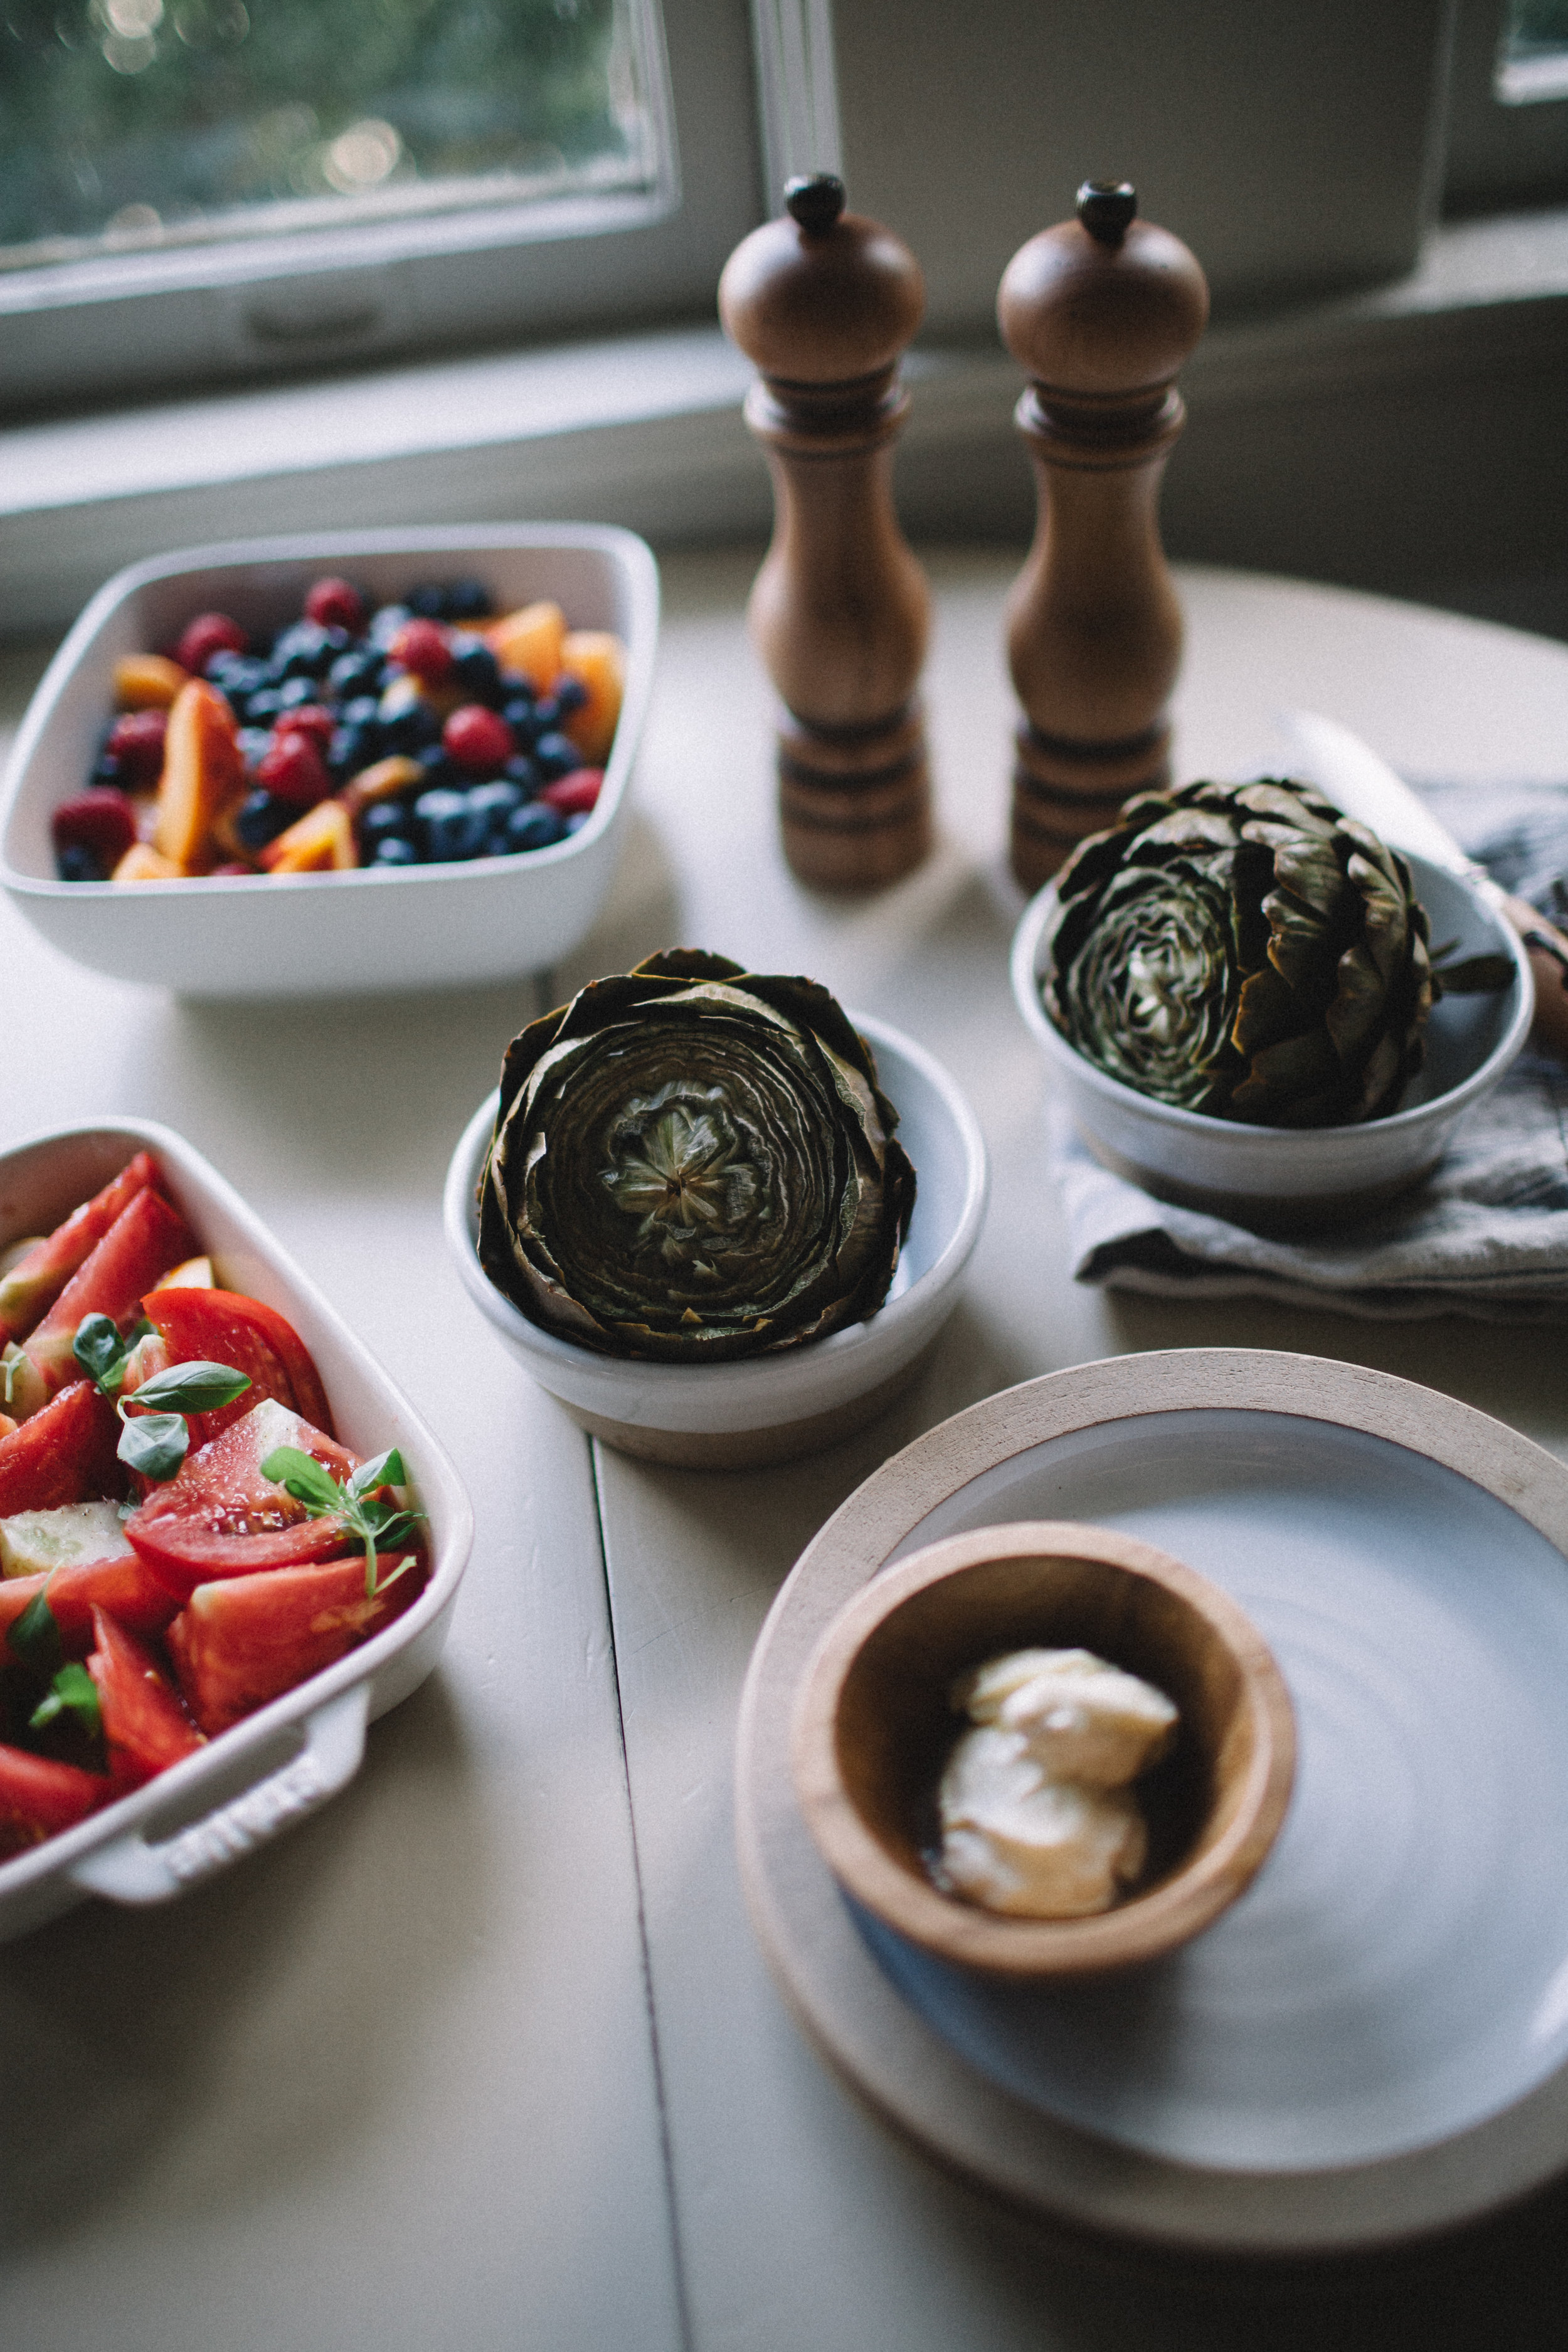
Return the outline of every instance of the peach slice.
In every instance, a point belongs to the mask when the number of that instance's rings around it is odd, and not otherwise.
[[[159,786],[153,847],[186,875],[196,871],[207,848],[209,832],[227,803],[244,785],[245,772],[234,716],[225,697],[205,680],[191,679],[181,688],[170,711],[163,772]]]
[[[621,709],[625,679],[625,655],[619,638],[610,632],[576,630],[564,637],[562,652],[563,670],[579,680],[587,690],[587,701],[563,722],[563,730],[584,754],[586,764],[602,766],[608,756]]]
[[[114,666],[114,686],[118,706],[126,710],[169,708],[187,681],[188,674],[174,660],[153,654],[133,654],[119,659]]]
[[[260,852],[260,863],[269,873],[284,874],[349,870],[359,865],[351,814],[342,801],[329,798],[315,805]]]
[[[483,635],[502,669],[524,675],[536,693],[544,693],[552,686],[560,672],[566,624],[561,606],[552,601],[540,601],[507,614],[485,629]]]
[[[114,869],[110,880],[118,885],[153,880],[184,878],[183,869],[150,844],[138,842],[126,850]]]

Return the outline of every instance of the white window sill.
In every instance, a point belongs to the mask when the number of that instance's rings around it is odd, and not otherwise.
[[[766,475],[739,416],[750,367],[712,325],[501,355],[407,365],[353,378],[211,396],[0,431],[0,635],[24,637],[59,628],[111,571],[153,551],[239,536],[369,524],[531,517],[620,520],[668,544],[762,532],[770,514]],[[1561,368],[1568,320],[1568,210],[1447,226],[1434,236],[1421,269],[1394,286],[1211,330],[1183,376],[1190,404],[1215,417],[1233,409],[1525,364]],[[942,348],[916,352],[909,369],[917,394],[900,467],[900,501],[911,529],[1016,530],[1026,526],[1031,493],[1009,422],[1020,378],[1000,349]]]

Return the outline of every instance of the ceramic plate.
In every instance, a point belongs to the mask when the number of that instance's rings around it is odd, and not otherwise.
[[[788,1998],[825,2050],[893,2121],[992,2188],[1078,2226],[1216,2251],[1285,2252],[1389,2242],[1473,2216],[1538,2184],[1568,2160],[1568,1468],[1510,1430],[1455,1401],[1359,1368],[1263,1351],[1186,1350],[1081,1367],[987,1400],[910,1446],[853,1495],[802,1559],[768,1618],[747,1683],[738,1765],[741,1852],[753,1919]],[[788,1717],[805,1657],[841,1603],[879,1567],[940,1537],[1036,1517],[1107,1524],[1169,1550],[1235,1595],[1268,1641],[1292,1691],[1300,1744],[1296,1795],[1276,1850],[1253,1887],[1209,1933],[1163,1963],[1121,1977],[1052,1990],[1000,1987],[939,1963],[847,1904],[812,1848],[788,1786]]]

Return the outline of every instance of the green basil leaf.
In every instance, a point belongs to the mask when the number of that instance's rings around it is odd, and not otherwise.
[[[39,1730],[67,1710],[76,1715],[83,1728],[94,1738],[101,1734],[101,1716],[97,1691],[89,1674],[82,1664],[73,1662],[62,1665],[53,1677],[49,1693],[30,1716],[29,1727]]]
[[[261,1465],[262,1475],[283,1486],[289,1494],[316,1514],[340,1510],[344,1503],[344,1491],[326,1468],[300,1448],[283,1445],[274,1450]]]
[[[126,1349],[114,1322],[106,1315],[95,1313],[83,1318],[78,1327],[73,1342],[73,1356],[83,1370],[97,1383],[103,1383],[122,1363]]]
[[[249,1377],[230,1367],[209,1361],[182,1362],[153,1376],[133,1391],[135,1404],[163,1412],[200,1412],[216,1409],[232,1402],[251,1386]]]
[[[403,1485],[405,1475],[399,1452],[395,1447],[360,1465],[350,1477],[347,1489],[350,1495],[357,1497],[371,1492],[382,1485]]]
[[[171,1412],[148,1414],[125,1420],[117,1449],[118,1458],[142,1475],[159,1482],[172,1478],[184,1460],[189,1443],[188,1425],[182,1415]]]
[[[40,1591],[7,1631],[7,1643],[14,1655],[34,1673],[46,1679],[53,1675],[62,1663],[63,1650],[58,1625],[45,1591]]]

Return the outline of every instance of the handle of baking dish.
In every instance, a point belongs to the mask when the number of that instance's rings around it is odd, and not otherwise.
[[[67,1874],[75,1885],[124,1905],[147,1906],[165,1901],[229,1865],[320,1807],[352,1780],[363,1758],[370,1694],[368,1681],[362,1681],[318,1707],[303,1721],[304,1747],[288,1764],[161,1844],[153,1844],[137,1831],[82,1857]]]

